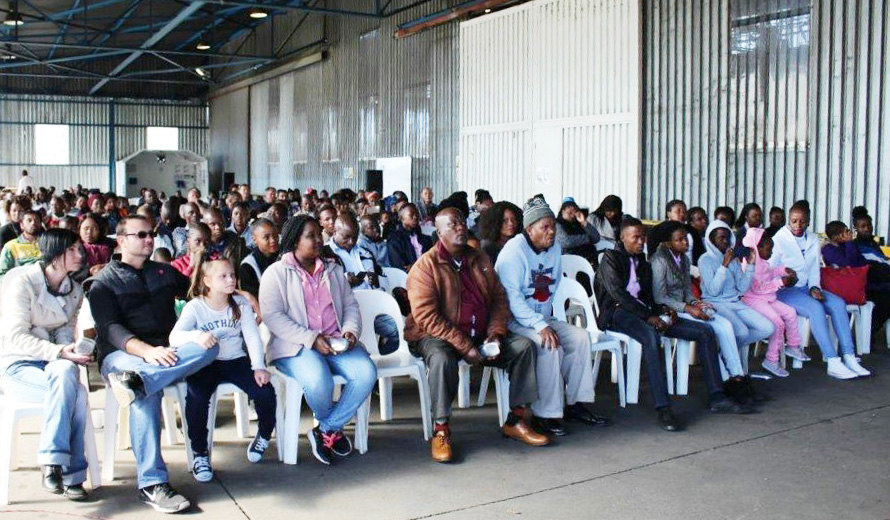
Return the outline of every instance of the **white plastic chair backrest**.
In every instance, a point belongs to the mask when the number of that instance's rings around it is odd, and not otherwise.
[[[579,273],[583,273],[587,275],[592,289],[595,274],[591,265],[586,259],[580,256],[564,254],[561,258],[562,271],[564,276],[573,280],[577,281],[577,276]]]
[[[381,285],[386,288],[387,292],[391,293],[393,289],[399,287],[407,289],[407,273],[400,269],[388,267],[383,267],[382,269],[384,277],[381,278]]]
[[[380,357],[376,334],[374,328],[374,321],[378,315],[385,315],[391,317],[395,322],[398,328],[400,341],[399,350],[408,348],[404,338],[404,321],[397,302],[390,294],[379,290],[355,290],[353,293],[359,305],[362,327],[362,332],[359,339],[372,357]]]
[[[573,304],[579,305],[584,311],[586,326],[586,330],[591,333],[594,337],[598,337],[600,333],[591,304],[586,292],[581,284],[571,278],[566,278],[561,281],[553,299],[553,316],[557,319],[564,322],[566,321],[566,302],[569,301]]]

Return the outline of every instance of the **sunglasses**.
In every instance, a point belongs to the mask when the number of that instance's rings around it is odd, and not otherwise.
[[[155,238],[157,235],[157,233],[153,231],[140,231],[135,233],[128,233],[123,236],[135,236],[139,239],[144,239],[150,236],[150,237]]]

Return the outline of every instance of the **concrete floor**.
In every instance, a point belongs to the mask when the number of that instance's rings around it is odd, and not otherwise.
[[[303,436],[298,466],[285,466],[269,459],[255,466],[245,460],[246,441],[236,439],[230,405],[223,404],[214,455],[216,480],[198,485],[187,471],[183,446],[164,448],[173,484],[196,504],[190,512],[218,520],[241,519],[440,519],[663,518],[890,519],[890,351],[878,345],[863,361],[878,374],[872,378],[843,382],[827,378],[821,363],[814,361],[787,379],[760,383],[775,397],[760,414],[745,416],[713,416],[704,411],[703,384],[694,369],[689,396],[675,398],[674,405],[689,427],[684,433],[665,433],[656,427],[647,387],[641,388],[641,404],[619,409],[613,385],[601,377],[596,408],[616,419],[614,427],[602,429],[573,425],[569,436],[546,448],[530,448],[499,436],[492,388],[487,407],[456,411],[452,426],[458,461],[448,465],[431,463],[422,438],[415,389],[407,384],[396,384],[396,420],[381,424],[374,401],[369,451],[325,468],[313,459]],[[157,516],[137,500],[134,484],[135,468],[131,452],[119,452],[116,481],[96,491],[92,503],[76,504],[41,491],[34,459],[39,423],[26,424],[19,451],[22,468],[12,474],[11,506],[0,507],[0,519],[106,518],[125,519]],[[90,403],[100,409],[103,392],[95,392]]]

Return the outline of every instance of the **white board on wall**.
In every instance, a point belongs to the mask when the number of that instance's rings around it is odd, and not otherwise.
[[[412,185],[411,181],[412,165],[412,157],[406,157],[378,158],[376,161],[376,169],[383,171],[383,196],[389,196],[395,191],[403,191],[410,199],[412,196]]]

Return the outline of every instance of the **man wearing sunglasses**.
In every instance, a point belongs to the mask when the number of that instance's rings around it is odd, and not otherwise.
[[[190,281],[170,266],[151,261],[154,233],[151,222],[141,216],[129,216],[120,221],[116,230],[121,259],[112,261],[95,277],[89,293],[89,300],[98,331],[97,346],[99,366],[110,385],[120,406],[130,406],[130,435],[137,466],[137,482],[141,500],[160,512],[173,513],[187,509],[191,503],[169,485],[166,467],[160,452],[160,408],[164,388],[198,371],[216,358],[218,347],[206,349],[195,343],[172,349],[168,347],[168,337],[177,319],[174,307],[174,298],[185,297]]]

